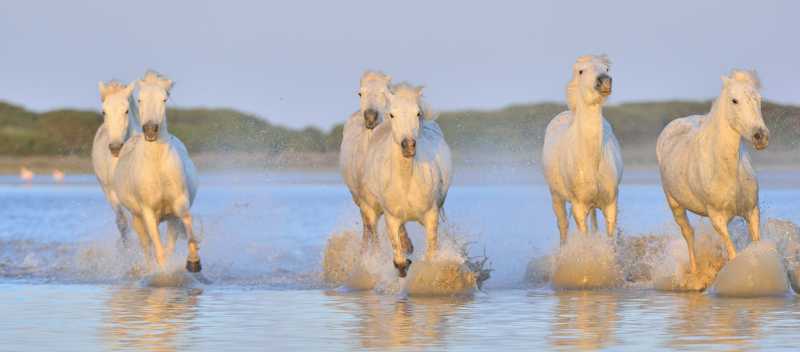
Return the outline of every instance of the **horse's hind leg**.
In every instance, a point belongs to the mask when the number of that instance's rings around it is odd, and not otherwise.
[[[610,238],[614,236],[616,232],[617,220],[618,207],[617,206],[617,201],[615,200],[602,209],[603,215],[605,219],[606,225],[606,229],[607,233]]]
[[[715,230],[721,235],[726,246],[729,260],[735,259],[736,255],[736,250],[732,242],[728,229],[728,222],[730,221],[730,217],[717,211],[709,210],[709,217]]]
[[[755,242],[760,240],[760,210],[758,206],[756,206],[749,212],[745,218],[749,228],[751,240]]]
[[[113,210],[115,214],[115,220],[118,230],[120,234],[120,238],[123,245],[127,247],[128,243],[128,235],[129,231],[128,222],[127,218],[122,206],[114,193],[110,192],[108,196],[110,202]]]
[[[597,216],[597,212],[596,208],[594,208],[590,210],[591,222],[591,230],[592,232],[596,232],[599,230]]]
[[[666,196],[668,204],[672,211],[674,219],[680,228],[687,245],[690,263],[690,270],[694,274],[697,270],[696,260],[694,250],[694,232],[687,218],[685,208],[681,207],[677,201],[668,194]]]
[[[568,222],[568,218],[566,210],[565,201],[560,197],[553,193],[551,193],[552,203],[553,210],[556,216],[559,230],[560,238],[560,244],[563,246],[566,242],[567,238]]]
[[[380,212],[365,205],[360,206],[363,226],[362,245],[362,251],[365,252],[375,248],[378,246],[377,229],[378,219],[381,215]]]
[[[180,232],[183,231],[181,220],[173,217],[172,217],[167,220],[167,242],[165,250],[167,256],[170,257],[173,255],[175,248],[177,238]]]

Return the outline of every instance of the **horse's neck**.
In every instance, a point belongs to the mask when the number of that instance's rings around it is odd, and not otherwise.
[[[405,189],[410,182],[413,175],[414,164],[415,158],[407,158],[402,155],[402,150],[400,146],[393,142],[391,136],[389,137],[390,151],[390,167],[388,171],[392,177],[400,180]]]
[[[698,134],[701,143],[699,148],[707,148],[708,153],[698,153],[700,156],[704,154],[710,156],[710,160],[705,161],[717,169],[735,173],[738,168],[741,143],[741,136],[730,125],[727,118],[728,112],[720,102],[722,98],[719,98],[713,105],[711,110],[705,118]]]
[[[574,142],[576,147],[577,154],[575,157],[581,160],[587,160],[593,165],[599,164],[603,130],[602,121],[602,106],[598,104],[587,105],[580,102],[576,106],[573,118],[574,120],[571,126],[572,132],[576,139]]]

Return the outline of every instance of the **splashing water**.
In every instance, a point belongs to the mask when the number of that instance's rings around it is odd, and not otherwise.
[[[583,235],[575,233],[570,235],[566,244],[560,248],[553,258],[552,286],[557,289],[595,289],[617,287],[621,282],[621,272],[616,260],[616,255],[613,242],[604,234],[594,233]]]
[[[710,292],[719,296],[738,297],[754,297],[787,295],[789,288],[786,269],[774,242],[770,240],[761,240],[750,245],[741,252],[720,271],[711,287]]]
[[[727,263],[727,254],[720,237],[706,219],[695,226],[695,247],[698,271],[690,274],[688,254],[685,241],[680,235],[650,234],[631,236],[618,236],[613,244],[603,236],[595,234],[589,236],[571,235],[567,244],[550,254],[535,257],[529,262],[525,279],[527,283],[537,286],[550,284],[557,289],[588,289],[602,287],[612,287],[621,284],[625,287],[652,288],[667,291],[701,291],[715,283],[717,294],[754,295],[784,294],[786,290],[782,280],[787,280],[794,290],[800,292],[800,228],[790,221],[779,219],[768,219],[763,226],[761,243],[751,244],[748,232],[743,223],[735,221],[731,226],[732,239],[741,252],[732,263]],[[750,276],[755,280],[749,283],[743,279]]]
[[[403,290],[408,294],[417,296],[464,295],[470,294],[489,278],[491,270],[487,268],[487,258],[469,258],[467,246],[451,228],[443,230],[439,238],[439,249],[432,260],[415,260],[411,266],[406,279],[399,279],[392,263],[391,247],[384,241],[380,241],[379,248],[366,254],[361,254],[361,240],[359,235],[351,230],[333,234],[329,239],[324,252],[323,265],[323,278],[331,286],[343,286],[350,290],[372,290],[383,293],[397,293]],[[383,234],[378,238],[387,238]]]

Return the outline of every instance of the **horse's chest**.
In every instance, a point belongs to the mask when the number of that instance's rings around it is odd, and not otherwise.
[[[415,182],[413,180],[408,182],[399,182],[391,183],[387,190],[384,197],[384,201],[386,210],[394,214],[411,218],[415,218],[419,217],[430,208],[433,203],[434,189],[425,183]]]

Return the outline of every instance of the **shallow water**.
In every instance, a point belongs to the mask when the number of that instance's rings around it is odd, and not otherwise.
[[[546,188],[533,170],[522,168],[459,173],[448,197],[446,212],[450,229],[472,243],[472,254],[487,254],[495,270],[482,291],[469,298],[435,298],[405,297],[402,293],[346,292],[327,287],[321,278],[322,252],[330,234],[359,228],[357,212],[337,174],[324,172],[225,174],[203,175],[194,211],[203,240],[201,246],[205,274],[214,284],[174,288],[148,288],[132,272],[139,261],[137,243],[129,251],[119,250],[112,214],[92,176],[69,176],[63,185],[52,185],[44,180],[23,186],[13,177],[0,177],[0,317],[0,350],[52,349],[57,350],[225,350],[232,341],[244,348],[329,350],[402,348],[407,349],[612,349],[631,350],[654,349],[723,350],[795,348],[800,324],[800,300],[794,294],[777,298],[725,299],[704,293],[668,293],[656,291],[647,283],[597,291],[555,291],[548,286],[534,287],[524,279],[530,259],[554,252],[558,237]],[[653,172],[643,171],[627,173],[620,193],[620,228],[626,236],[653,234],[680,239]],[[800,193],[794,172],[762,173],[762,219],[776,218],[800,223]],[[420,227],[409,227],[419,256],[425,248]],[[177,270],[182,266],[186,249],[181,247],[170,265]]]

